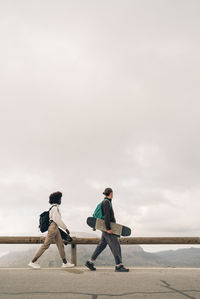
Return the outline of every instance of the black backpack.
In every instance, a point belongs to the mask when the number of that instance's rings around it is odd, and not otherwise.
[[[53,205],[49,210],[49,211],[44,211],[41,215],[40,213],[39,224],[39,228],[42,233],[47,231],[50,224],[49,213],[50,211],[55,205]]]

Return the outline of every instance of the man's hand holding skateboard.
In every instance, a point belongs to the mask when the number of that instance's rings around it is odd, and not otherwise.
[[[111,230],[107,230],[108,235],[109,234],[113,234],[113,231]]]

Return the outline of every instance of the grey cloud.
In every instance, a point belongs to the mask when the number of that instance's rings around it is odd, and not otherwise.
[[[200,145],[198,136],[199,120],[199,45],[199,1],[134,1],[94,1],[57,1],[12,1],[0,2],[0,33],[2,44],[0,51],[0,128],[1,140],[0,157],[1,169],[0,173],[1,199],[1,234],[13,233],[12,225],[5,223],[17,218],[22,208],[21,220],[16,227],[17,233],[37,233],[36,225],[39,213],[48,206],[48,194],[55,190],[61,190],[64,194],[62,208],[64,217],[73,230],[88,231],[85,220],[102,198],[102,191],[107,186],[111,186],[115,191],[115,206],[117,219],[127,225],[135,227],[135,234],[160,234],[183,233],[192,234],[198,231],[198,216],[196,212],[198,204],[200,164],[199,153]]]

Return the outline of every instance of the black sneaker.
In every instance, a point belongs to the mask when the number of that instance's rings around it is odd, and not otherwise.
[[[88,261],[86,261],[85,266],[89,268],[91,271],[95,271],[96,269],[94,266],[94,264]]]
[[[119,265],[121,266],[116,267],[118,266],[115,267],[115,272],[129,272],[129,269],[124,267],[123,265]]]

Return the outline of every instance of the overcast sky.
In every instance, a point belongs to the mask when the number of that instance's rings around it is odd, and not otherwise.
[[[0,1],[0,134],[1,138],[0,155],[0,235],[37,235],[41,233],[37,230],[39,214],[49,208],[48,197],[50,193],[59,190],[64,193],[61,208],[63,218],[71,231],[91,232],[86,223],[86,218],[92,214],[96,206],[103,198],[102,193],[105,187],[112,187],[114,191],[113,205],[118,222],[133,228],[133,236],[200,236],[200,140],[199,136],[200,118],[200,55],[200,2],[196,0],[83,0],[17,0]]]

